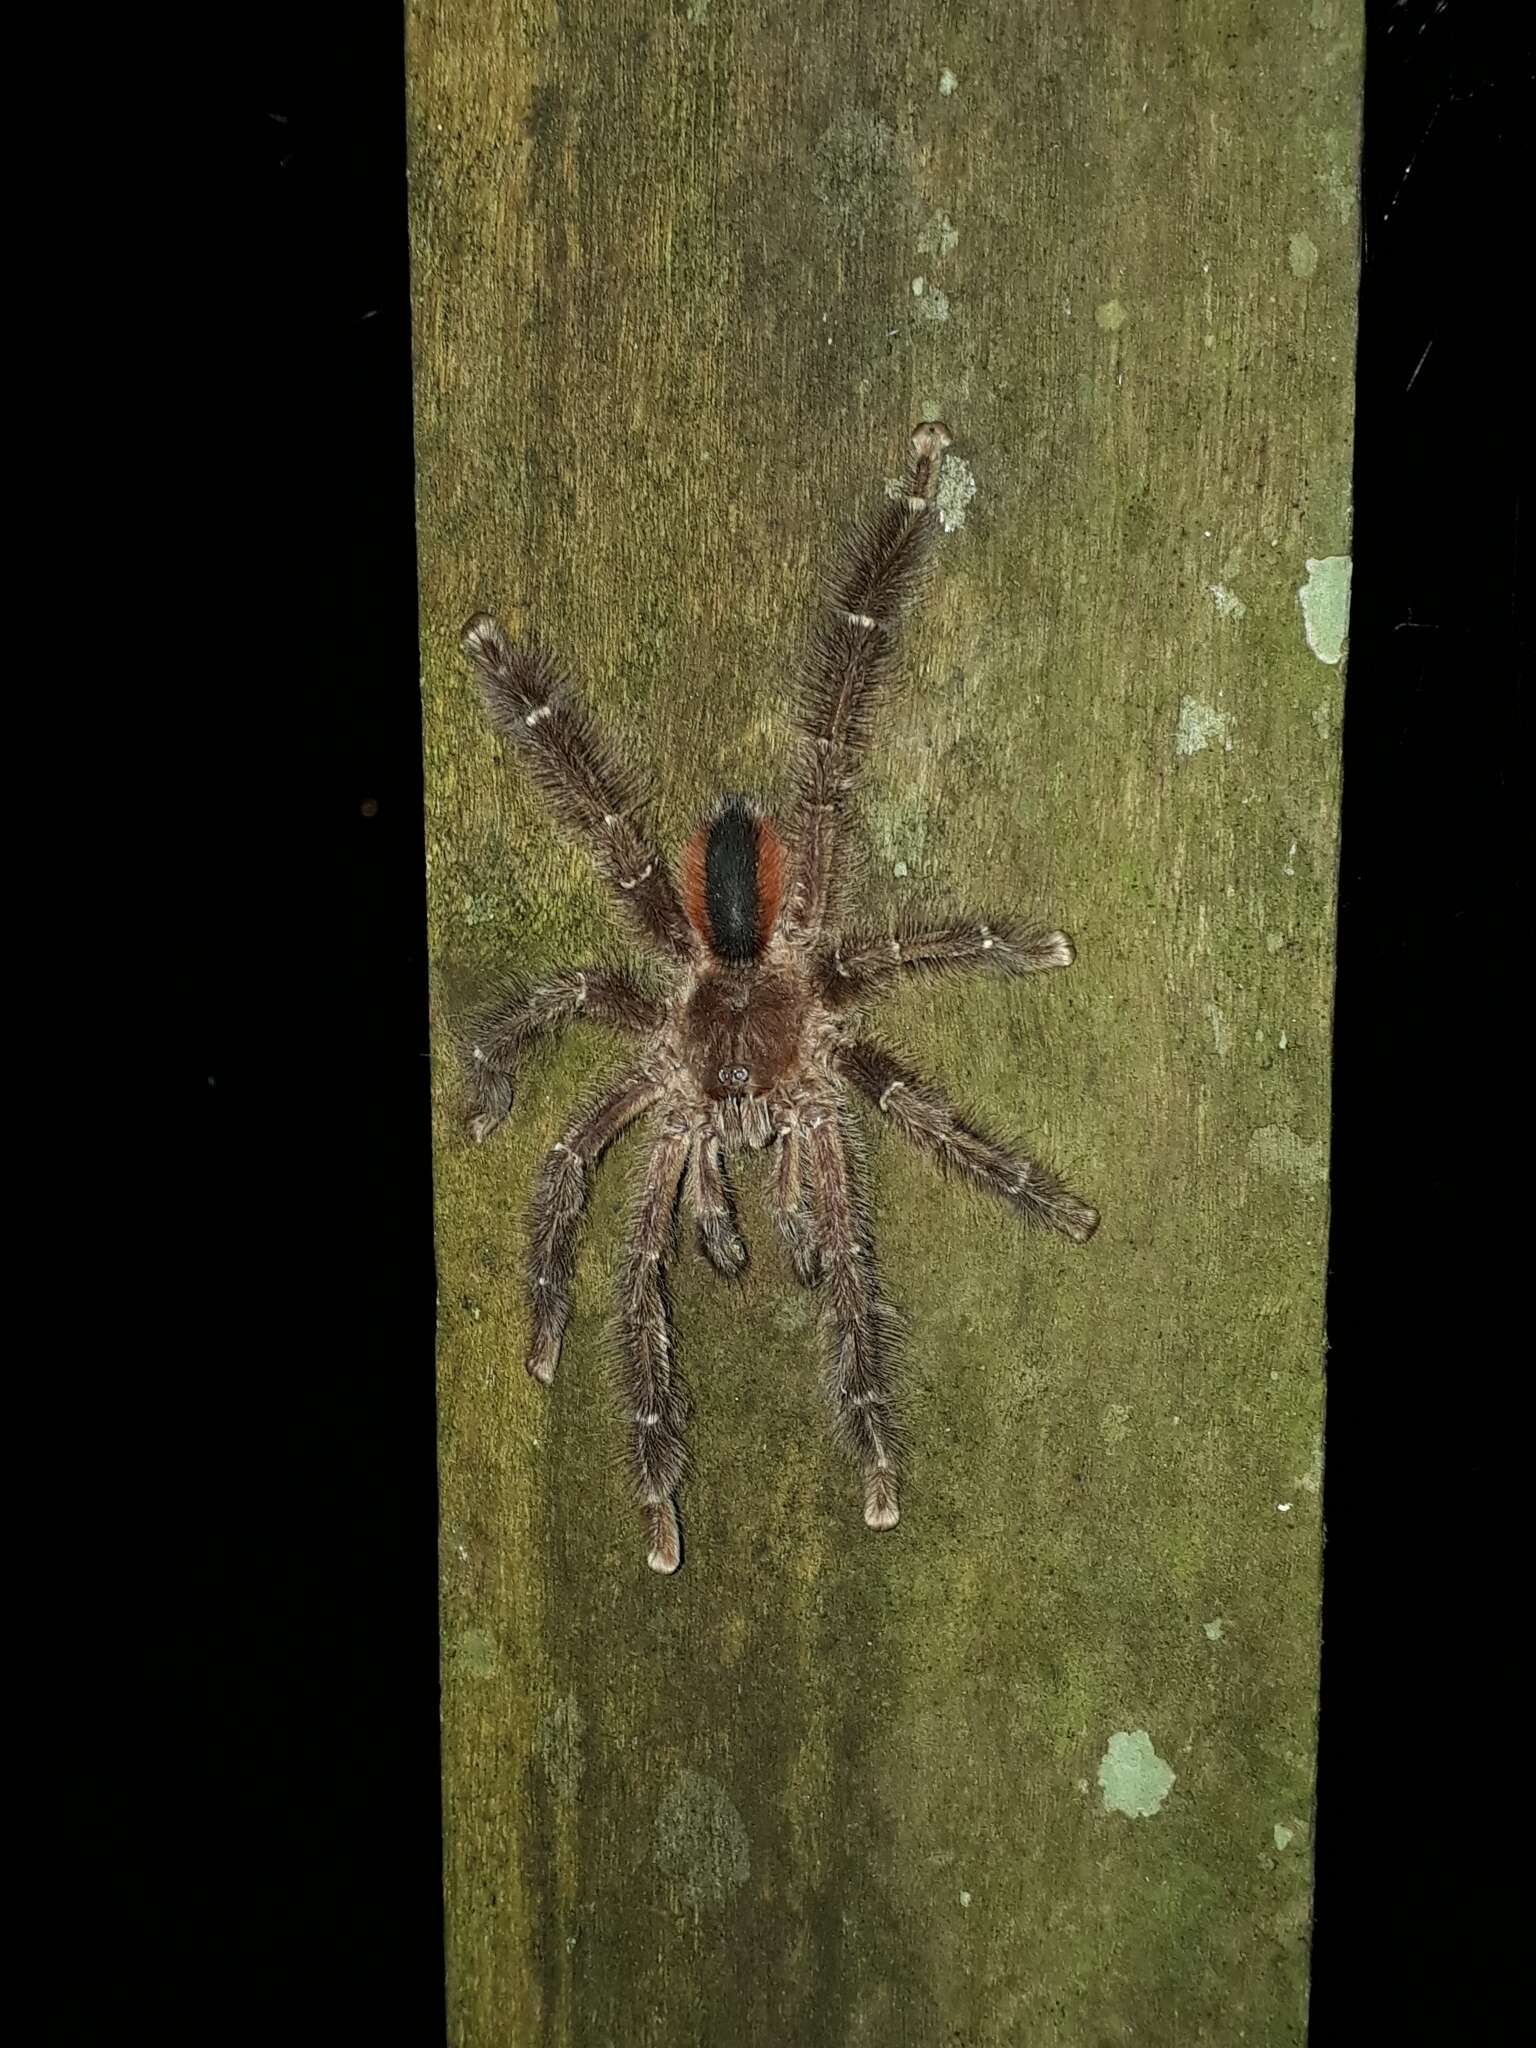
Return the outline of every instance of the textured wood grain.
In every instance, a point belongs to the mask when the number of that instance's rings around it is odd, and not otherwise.
[[[1299,594],[1310,562],[1348,553],[1360,29],[1358,4],[414,4],[408,21],[424,673],[433,949],[444,1017],[498,968],[623,954],[585,860],[549,824],[481,724],[455,633],[483,605],[516,632],[535,627],[573,664],[595,711],[650,772],[675,847],[719,789],[786,786],[786,681],[814,578],[840,521],[897,470],[914,419],[941,414],[956,432],[950,535],[877,750],[865,819],[878,914],[940,888],[957,903],[1041,910],[1076,934],[1070,975],[909,991],[886,1014],[913,1057],[961,1097],[1032,1132],[1103,1208],[1086,1251],[1025,1237],[882,1133],[871,1134],[874,1209],[891,1289],[909,1324],[907,1411],[915,1448],[899,1531],[872,1537],[817,1389],[808,1298],[794,1284],[767,1219],[765,1189],[745,1175],[743,1217],[755,1262],[739,1290],[684,1244],[675,1289],[679,1355],[699,1398],[686,1564],[673,1582],[645,1569],[605,1386],[607,1333],[638,1166],[635,1138],[604,1169],[583,1242],[571,1332],[555,1388],[535,1389],[520,1371],[527,1190],[536,1162],[585,1085],[616,1070],[617,1048],[595,1031],[538,1058],[509,1126],[481,1152],[462,1139],[446,1030],[437,1069],[446,1894],[454,2039],[464,2043],[1258,2043],[1304,2033],[1319,1561],[1329,1035],[1342,668],[1313,651]],[[1313,570],[1311,641],[1333,654],[1325,603],[1344,569]]]

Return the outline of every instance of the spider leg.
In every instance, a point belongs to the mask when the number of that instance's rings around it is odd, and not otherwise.
[[[532,1042],[559,1030],[574,1018],[585,1017],[640,1036],[660,1028],[663,1008],[624,972],[590,968],[568,971],[539,986],[509,985],[462,1030],[462,1057],[469,1104],[467,1126],[470,1137],[479,1144],[504,1120],[512,1105],[517,1071]]]
[[[833,1057],[838,1071],[878,1107],[886,1118],[917,1146],[934,1156],[942,1168],[959,1172],[1000,1198],[1028,1221],[1038,1223],[1078,1243],[1085,1243],[1098,1227],[1098,1212],[1065,1186],[1049,1168],[1002,1145],[969,1125],[935,1088],[880,1047],[868,1041],[853,1041],[839,1048]]]
[[[779,1129],[772,1185],[772,1203],[778,1231],[788,1250],[797,1279],[807,1287],[815,1287],[820,1276],[820,1258],[807,1190],[805,1140],[803,1130],[798,1118],[791,1116]]]
[[[847,932],[816,962],[818,991],[829,1008],[842,1009],[865,1000],[910,974],[922,977],[973,971],[1013,976],[1071,966],[1076,952],[1068,935],[1004,915],[987,921],[972,919],[930,924],[917,917],[902,918],[893,933]]]
[[[598,868],[640,930],[668,957],[691,959],[695,945],[666,862],[636,824],[637,794],[633,781],[596,734],[562,670],[542,648],[514,646],[494,621],[480,613],[466,623],[461,641],[477,676],[489,723],[522,757],[562,823],[589,847]]]
[[[859,1465],[864,1481],[864,1520],[873,1529],[888,1529],[898,1522],[898,1436],[891,1405],[891,1312],[880,1296],[866,1220],[853,1177],[841,1111],[829,1105],[806,1116],[805,1138],[811,1191],[819,1236],[828,1359],[827,1385],[839,1437]]]
[[[685,1457],[683,1441],[684,1399],[674,1373],[664,1264],[672,1239],[675,1208],[691,1145],[687,1120],[673,1116],[665,1122],[654,1143],[636,1212],[623,1276],[620,1361],[621,1387],[629,1419],[631,1471],[643,1508],[649,1566],[662,1573],[675,1573],[681,1562],[680,1534],[674,1496],[683,1474]]]
[[[904,491],[851,531],[829,582],[812,640],[800,717],[802,745],[798,795],[791,832],[796,857],[789,920],[813,937],[821,935],[835,902],[846,864],[849,797],[856,768],[870,741],[874,700],[896,663],[898,628],[915,595],[938,525],[931,510],[944,452],[951,438],[943,424],[927,423],[914,430]]]
[[[720,1138],[707,1124],[695,1129],[690,1143],[685,1180],[686,1197],[698,1224],[699,1246],[710,1263],[725,1277],[736,1277],[747,1265],[747,1247],[741,1235],[724,1166]]]
[[[631,1074],[603,1095],[591,1109],[572,1124],[550,1152],[541,1171],[534,1196],[528,1270],[533,1331],[526,1370],[534,1379],[548,1385],[554,1377],[569,1313],[576,1230],[587,1200],[589,1167],[594,1167],[609,1144],[661,1097],[661,1085],[645,1072]]]

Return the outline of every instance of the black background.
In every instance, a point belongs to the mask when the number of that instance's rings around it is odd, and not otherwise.
[[[432,1249],[401,22],[388,6],[269,17],[267,46],[248,53],[232,338],[207,429],[223,450],[220,540],[249,594],[232,660],[242,682],[207,706],[210,770],[196,827],[211,946],[188,1072],[201,1126],[209,1329],[207,1443],[171,1517],[197,1521],[201,1538],[174,1631],[187,1659],[188,1741],[177,1746],[200,1872],[191,1911],[208,1975],[227,2001],[265,2038],[442,2041]],[[1491,41],[1493,8],[1409,0],[1368,8],[1353,607],[1348,659],[1329,1318],[1325,1629],[1312,2041],[1486,2039],[1501,2031],[1515,1926],[1498,1868],[1529,1829],[1507,1650],[1525,1623],[1502,1566],[1510,1482],[1494,1452],[1513,1431],[1526,1331],[1504,1332],[1516,1216],[1501,1200],[1530,1031],[1508,964],[1521,917],[1529,764],[1518,715],[1527,623],[1517,609],[1518,435],[1529,432],[1529,184],[1513,162],[1532,120],[1529,50]]]

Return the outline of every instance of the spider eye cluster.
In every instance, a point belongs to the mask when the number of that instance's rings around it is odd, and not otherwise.
[[[719,1069],[718,1078],[723,1086],[738,1088],[744,1087],[750,1078],[749,1070],[744,1066],[723,1066]]]

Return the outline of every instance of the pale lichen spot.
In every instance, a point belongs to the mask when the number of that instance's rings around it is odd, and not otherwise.
[[[1213,1001],[1206,1003],[1205,1014],[1211,1027],[1214,1049],[1219,1059],[1225,1059],[1229,1043],[1229,1035],[1226,1019],[1218,1004]]]
[[[1117,299],[1112,299],[1097,306],[1095,313],[1096,324],[1105,332],[1116,333],[1125,323],[1129,316],[1127,308]]]
[[[1175,737],[1175,750],[1178,755],[1190,756],[1214,746],[1231,752],[1233,744],[1231,734],[1233,715],[1204,703],[1190,696],[1186,696],[1181,700]]]
[[[947,322],[951,316],[951,306],[948,294],[932,286],[922,290],[924,279],[913,279],[914,307],[915,317],[937,324]]]
[[[958,89],[959,81],[955,73],[950,68],[946,68],[941,71],[938,83],[938,90],[941,96],[952,96]]]
[[[674,1881],[679,1901],[695,1908],[720,1905],[745,1883],[750,1873],[750,1841],[742,1818],[722,1785],[712,1777],[685,1767],[675,1771],[658,1814],[655,1833],[654,1863]]]
[[[1270,1125],[1255,1130],[1248,1141],[1247,1154],[1251,1163],[1267,1171],[1288,1177],[1304,1188],[1326,1184],[1328,1174],[1326,1147],[1321,1139],[1304,1141],[1287,1127]]]
[[[858,109],[849,109],[820,136],[814,152],[813,185],[819,206],[842,226],[859,226],[877,207],[889,191],[896,176],[896,130],[889,124]]]
[[[1204,1633],[1209,1641],[1215,1642],[1223,1640],[1225,1622],[1221,1616],[1202,1624]]]
[[[576,1804],[584,1771],[583,1741],[585,1722],[574,1693],[570,1691],[542,1716],[535,1737],[535,1752],[562,1804],[571,1808]]]
[[[1117,1812],[1133,1818],[1154,1816],[1161,1809],[1176,1780],[1176,1773],[1156,1753],[1148,1730],[1142,1729],[1113,1733],[1097,1772],[1105,1812]]]
[[[1128,1436],[1132,1411],[1129,1405],[1119,1402],[1113,1402],[1106,1405],[1100,1415],[1100,1429],[1106,1443],[1112,1447],[1118,1447]]]
[[[1273,1829],[1273,1839],[1276,1850],[1283,1852],[1289,1845],[1294,1838],[1294,1830],[1282,1823],[1276,1822]]]
[[[1235,593],[1220,583],[1207,586],[1209,593],[1214,601],[1219,616],[1240,619],[1246,616],[1247,606]]]
[[[927,794],[922,788],[910,784],[903,788],[891,791],[876,799],[867,814],[870,835],[879,859],[901,878],[922,865],[937,816]]]
[[[496,1670],[498,1655],[494,1636],[488,1631],[476,1628],[462,1630],[454,1644],[454,1661],[466,1671],[477,1678],[488,1677]]]
[[[940,476],[935,501],[945,533],[954,531],[966,524],[967,508],[977,495],[977,484],[971,468],[964,460],[951,455],[946,460]]]
[[[1311,721],[1320,738],[1326,740],[1329,736],[1331,728],[1330,714],[1327,705],[1320,705],[1311,712]]]
[[[1328,193],[1336,208],[1341,225],[1347,225],[1356,207],[1358,180],[1354,137],[1347,131],[1330,127],[1320,137],[1325,162],[1316,170],[1317,181]]]
[[[1318,660],[1329,665],[1338,665],[1347,634],[1352,561],[1349,556],[1306,559],[1307,580],[1298,590],[1307,644]]]
[[[947,212],[935,211],[918,236],[916,246],[920,252],[937,257],[949,254],[957,246],[960,236]]]
[[[1289,238],[1288,251],[1289,268],[1298,279],[1308,279],[1315,273],[1319,259],[1319,250],[1308,234],[1300,230]]]
[[[959,1901],[962,1908],[969,1908],[972,1901],[972,1893],[968,1890],[962,1889],[959,1893]]]
[[[1293,1484],[1304,1491],[1315,1495],[1319,1493],[1323,1474],[1323,1449],[1321,1433],[1315,1434],[1312,1457],[1307,1470],[1294,1478]]]

